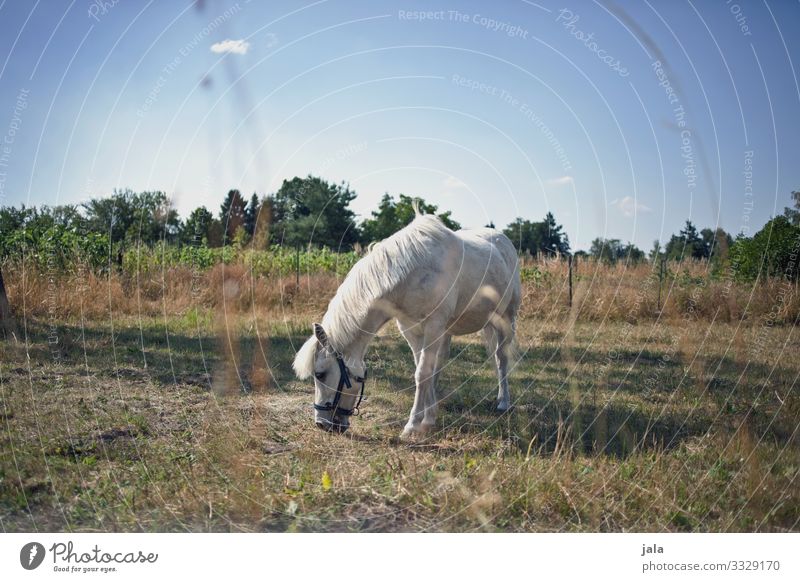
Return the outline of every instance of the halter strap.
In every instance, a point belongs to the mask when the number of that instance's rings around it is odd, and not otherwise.
[[[314,409],[320,411],[329,411],[333,410],[334,415],[348,416],[357,415],[359,411],[359,407],[364,395],[366,378],[367,377],[366,368],[363,377],[354,376],[354,380],[361,384],[360,394],[358,400],[352,409],[345,409],[338,406],[345,386],[349,389],[352,388],[352,383],[350,378],[349,371],[341,355],[337,353],[336,358],[340,371],[340,376],[333,402],[328,402],[324,405],[314,404]]]

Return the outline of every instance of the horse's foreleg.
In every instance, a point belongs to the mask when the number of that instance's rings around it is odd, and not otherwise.
[[[424,337],[418,326],[412,327],[406,327],[398,321],[398,329],[406,340],[413,353],[415,368],[418,366],[424,341]]]
[[[414,403],[410,415],[409,420],[404,429],[403,436],[408,436],[415,433],[424,433],[435,427],[436,417],[438,407],[435,392],[435,377],[437,369],[437,363],[443,342],[447,336],[442,333],[438,333],[429,342],[427,333],[420,355],[415,374],[416,388]]]
[[[438,409],[439,380],[442,369],[449,358],[451,338],[450,334],[443,336],[437,355],[435,369],[433,376],[433,380],[427,394],[425,405],[424,417],[422,422],[424,426],[431,428],[435,426]]]
[[[438,402],[438,388],[440,373],[449,358],[451,340],[452,336],[446,334],[441,344],[437,358],[436,370],[434,376],[433,389],[431,393],[434,399]]]

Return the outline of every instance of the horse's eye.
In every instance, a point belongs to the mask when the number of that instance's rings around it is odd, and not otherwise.
[[[319,373],[315,373],[315,375],[316,379],[321,381],[324,380],[325,374],[326,376],[325,372],[317,372]]]

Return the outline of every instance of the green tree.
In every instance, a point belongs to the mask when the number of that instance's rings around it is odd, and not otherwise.
[[[172,206],[170,199],[162,191],[149,191],[139,193],[134,196],[133,213],[133,224],[128,233],[129,240],[141,241],[146,244],[153,244],[161,240],[171,243],[176,241],[180,230],[180,220],[177,212]]]
[[[643,261],[646,256],[644,252],[631,242],[624,244],[618,239],[611,239],[597,238],[592,241],[589,253],[595,259],[611,264],[621,261],[633,263],[637,263]]]
[[[413,207],[414,198],[403,194],[399,195],[398,202],[386,192],[380,202],[377,210],[372,212],[372,216],[361,223],[362,243],[367,244],[387,238],[413,221],[415,214]],[[451,211],[439,212],[437,206],[426,202],[420,198],[416,198],[420,211],[425,214],[436,214],[450,230],[457,230],[462,227],[451,218]]]
[[[22,228],[26,223],[34,214],[36,208],[27,208],[23,205],[18,209],[15,207],[4,207],[0,208],[0,241],[7,239],[16,231]]]
[[[672,235],[665,248],[665,255],[670,260],[681,261],[686,258],[701,259],[706,258],[706,246],[702,238],[699,234],[694,224],[688,219],[685,225],[678,235]]]
[[[86,231],[86,220],[81,214],[77,206],[68,204],[51,207],[47,206],[42,206],[39,210],[33,209],[34,213],[48,228],[52,226],[60,226],[66,228],[84,232]]]
[[[371,212],[372,217],[364,220],[361,227],[362,235],[362,241],[366,244],[384,239],[390,236],[404,226],[400,221],[397,215],[396,204],[393,198],[386,192],[380,201],[377,210]]]
[[[700,233],[703,244],[703,258],[711,260],[723,259],[727,258],[729,249],[733,243],[732,237],[720,227],[714,230],[707,228],[703,228]]]
[[[544,225],[542,230],[543,244],[543,250],[549,253],[564,255],[568,255],[570,248],[568,236],[563,231],[563,227],[557,224],[556,220],[551,212],[547,212],[544,221]]]
[[[296,177],[291,180],[285,180],[277,193],[268,200],[273,223],[271,230],[273,241],[291,246],[303,245],[324,246],[337,250],[351,248],[353,244],[359,240],[359,231],[355,222],[355,215],[349,205],[357,195],[345,184],[330,184],[320,178],[309,175],[305,178]]]
[[[252,238],[255,232],[258,215],[261,205],[258,195],[254,192],[252,195],[244,213],[244,228],[248,235]]]
[[[87,220],[87,226],[90,231],[103,233],[108,235],[112,243],[122,242],[128,235],[134,222],[134,193],[129,190],[118,191],[114,190],[112,196],[104,198],[94,198],[83,205]]]
[[[632,263],[638,263],[644,261],[646,257],[646,253],[640,249],[634,244],[632,242],[628,242],[623,248],[621,257],[618,258],[621,260],[626,260]]]
[[[569,255],[570,245],[567,235],[563,231],[563,227],[557,223],[552,213],[548,212],[542,222],[533,222],[518,217],[514,222],[508,225],[503,231],[510,239],[519,252],[528,252],[533,255],[541,253],[548,256],[561,255]]]
[[[740,236],[735,242],[729,253],[739,279],[748,280],[770,277],[784,277],[793,281],[798,280],[798,255],[800,255],[800,225],[794,225],[789,217],[783,215],[774,218],[767,222],[763,228],[751,238]]]
[[[649,261],[654,262],[659,260],[664,257],[664,253],[663,253],[660,241],[657,238],[653,243],[651,250],[648,256]]]
[[[578,250],[573,253],[573,257],[576,259],[585,259],[585,258],[589,257],[589,253],[586,251],[582,250]]]
[[[517,216],[514,222],[508,225],[503,231],[506,236],[510,239],[519,253],[527,252],[534,255],[539,251],[540,246],[539,242],[540,238],[537,223],[532,222]]]
[[[165,193],[158,191],[151,191],[136,193],[130,190],[115,190],[111,197],[93,199],[83,205],[86,216],[86,226],[87,230],[108,235],[112,243],[122,242],[152,244],[160,240],[172,242],[177,238],[180,228],[179,217]]]
[[[32,234],[28,226],[36,214],[36,208],[27,208],[23,205],[18,209],[15,207],[4,207],[0,208],[0,259],[19,256],[23,250],[23,246],[34,243]]]
[[[227,245],[232,243],[234,235],[239,227],[243,227],[245,223],[246,209],[246,203],[239,190],[232,188],[227,194],[220,208],[219,218],[223,229],[223,244]]]
[[[784,216],[795,226],[800,226],[800,190],[796,190],[791,192],[791,196],[793,203],[794,208],[786,207],[784,210]]]
[[[615,262],[622,253],[622,246],[619,239],[607,239],[598,237],[592,241],[589,251],[590,256],[597,260],[599,260],[610,264]]]
[[[191,245],[210,245],[210,241],[212,237],[211,229],[215,219],[213,215],[204,205],[193,210],[182,226],[181,231],[181,243]]]
[[[17,259],[24,257],[26,261],[38,262],[41,267],[65,269],[79,261],[91,267],[101,269],[108,266],[109,240],[106,234],[88,231],[84,228],[83,219],[76,211],[75,207],[67,206],[27,208],[23,206],[19,209],[10,207],[0,209],[0,259],[8,258]]]
[[[272,229],[273,203],[275,201],[265,196],[260,202],[254,214],[254,220],[253,231],[250,244],[253,249],[260,250],[264,250],[268,248]]]

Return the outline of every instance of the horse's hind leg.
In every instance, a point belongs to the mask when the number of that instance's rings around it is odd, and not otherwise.
[[[500,318],[484,327],[483,332],[487,347],[487,351],[494,354],[498,378],[497,410],[503,412],[508,410],[511,406],[511,401],[507,375],[511,343],[513,338],[513,322],[505,318]]]

